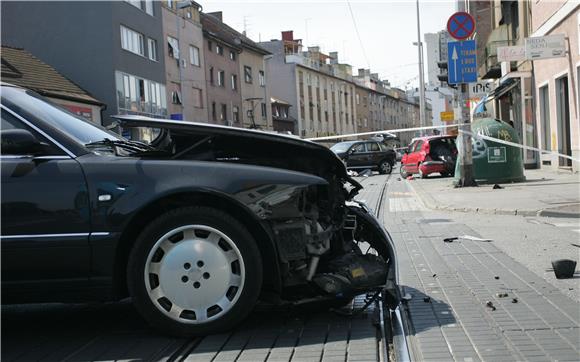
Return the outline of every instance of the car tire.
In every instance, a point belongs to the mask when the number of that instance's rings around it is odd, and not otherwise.
[[[408,173],[406,172],[404,168],[404,164],[401,163],[400,168],[400,175],[402,178],[406,178],[408,177]]]
[[[378,166],[378,170],[380,174],[391,174],[392,172],[393,166],[389,161],[385,159],[380,162]]]
[[[254,307],[262,285],[262,263],[260,253],[255,242],[245,227],[237,220],[220,210],[207,207],[186,207],[170,211],[157,218],[142,231],[130,253],[127,269],[128,287],[136,308],[151,325],[171,335],[184,336],[194,336],[211,334],[230,329],[245,318]]]

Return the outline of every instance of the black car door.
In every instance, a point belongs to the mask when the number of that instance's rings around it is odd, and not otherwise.
[[[87,186],[81,167],[71,154],[46,136],[38,127],[28,123],[2,107],[1,113],[2,145],[9,140],[6,132],[16,129],[29,131],[39,141],[45,143],[40,152],[13,151],[6,153],[4,147],[1,157],[1,244],[2,280],[3,296],[11,297],[11,292],[33,293],[48,289],[52,292],[58,292],[60,287],[74,288],[75,283],[86,283],[89,270],[89,255],[88,240],[90,229],[90,219]]]
[[[362,167],[366,166],[366,160],[367,156],[365,147],[363,142],[352,145],[349,151],[349,158],[348,156],[347,166],[355,168]]]
[[[381,150],[377,142],[367,142],[366,147],[367,147],[368,155],[368,164],[374,166],[378,166],[380,162],[382,157]]]

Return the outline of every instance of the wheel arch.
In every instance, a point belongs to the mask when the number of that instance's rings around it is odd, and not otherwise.
[[[160,215],[174,209],[186,206],[203,206],[215,208],[225,212],[239,219],[248,230],[256,242],[262,258],[263,274],[263,287],[279,293],[281,288],[280,266],[279,265],[276,247],[269,229],[244,205],[229,196],[207,191],[182,191],[163,196],[149,203],[138,211],[129,221],[120,237],[116,248],[113,275],[113,292],[116,297],[121,298],[128,296],[127,275],[127,264],[131,250],[139,234],[147,224]]]

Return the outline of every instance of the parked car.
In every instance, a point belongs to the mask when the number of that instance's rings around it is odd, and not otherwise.
[[[427,136],[413,139],[404,154],[401,162],[400,171],[402,177],[418,173],[422,179],[433,173],[439,173],[444,177],[454,174],[457,151],[455,140],[456,136]]]
[[[301,304],[313,300],[322,304],[349,301],[354,295],[385,287],[385,303],[393,309],[399,304],[394,248],[390,237],[364,204],[352,199],[363,186],[348,176],[343,162],[324,146],[292,137],[214,125],[154,119],[140,116],[118,116],[121,127],[154,127],[158,136],[149,144],[128,140],[54,105],[32,91],[4,84],[1,88],[1,269],[3,303],[117,300],[130,296],[137,309],[148,322],[168,333],[187,336],[208,334],[230,329],[246,317],[260,297],[264,302]],[[378,255],[360,252],[358,242],[368,242]]]
[[[395,151],[389,148],[381,142],[373,140],[365,141],[350,141],[337,143],[330,148],[338,157],[344,161],[348,169],[369,169],[376,170],[382,174],[390,174],[396,161],[396,156]]]

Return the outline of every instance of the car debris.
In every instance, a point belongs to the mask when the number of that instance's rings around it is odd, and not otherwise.
[[[359,172],[358,176],[361,177],[368,177],[372,175],[372,170],[370,169],[366,169],[364,170],[360,172]]]
[[[427,296],[423,298],[423,301],[426,303],[430,303],[431,299],[429,296]]]
[[[445,238],[443,241],[446,243],[451,243],[459,239],[458,237],[451,237],[449,238]]]
[[[574,274],[577,262],[573,260],[567,259],[561,259],[552,261],[552,265],[554,273],[557,279],[563,279],[572,278]]]
[[[459,236],[459,239],[474,241],[483,242],[491,242],[494,240],[490,239],[486,239],[473,236],[467,235],[461,235],[463,236]]]
[[[502,189],[505,187],[503,187],[498,184],[494,184],[493,188],[492,189]]]
[[[496,307],[492,304],[494,303],[490,301],[486,301],[486,306],[489,308],[493,311],[497,310],[496,309]]]
[[[496,296],[499,298],[503,298],[508,297],[508,293],[496,293]]]
[[[499,280],[501,278],[498,276],[494,276],[495,281],[496,280]]]
[[[518,303],[518,299],[517,298],[513,298],[511,302],[515,304],[516,303]]]

